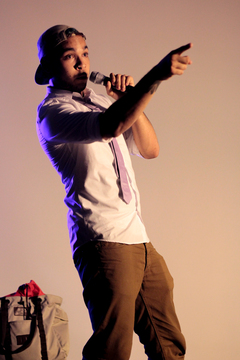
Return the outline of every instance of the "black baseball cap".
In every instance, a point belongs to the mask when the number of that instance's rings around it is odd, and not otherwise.
[[[38,56],[40,63],[36,71],[35,76],[35,82],[40,85],[45,85],[49,83],[49,75],[45,70],[41,63],[42,59],[51,55],[52,55],[57,46],[68,39],[71,36],[77,35],[81,35],[85,39],[86,39],[85,35],[74,28],[66,25],[55,25],[44,32],[40,37],[37,43],[38,52]]]

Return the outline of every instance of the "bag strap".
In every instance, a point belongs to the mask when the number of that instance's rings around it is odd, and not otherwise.
[[[1,321],[0,338],[0,346],[1,348],[5,346],[4,345],[6,334],[8,319],[8,305],[9,301],[5,301],[7,300],[5,298],[1,298]]]
[[[1,302],[1,319],[0,348],[0,354],[4,354],[6,360],[12,360],[11,351],[11,341],[10,330],[10,326],[8,322],[8,307],[9,301],[2,297]]]
[[[45,330],[44,331],[43,321],[41,307],[41,301],[43,301],[39,298],[37,298],[36,303],[36,304],[37,324],[39,329],[41,345],[41,350],[42,360],[48,360],[47,348]]]
[[[10,329],[10,325],[8,321],[8,307],[9,301],[4,298],[2,298],[1,305],[2,323],[2,327],[0,349],[0,354],[5,355],[6,359],[7,360],[12,360],[12,359],[11,355],[19,353],[27,349],[31,344],[35,334],[36,330],[36,315],[33,316],[31,324],[30,333],[27,340],[26,341],[22,346],[17,349],[13,351],[11,351],[11,340]]]
[[[32,315],[32,320],[31,324],[30,333],[26,342],[22,346],[15,350],[11,352],[11,348],[10,327],[8,321],[8,307],[9,301],[2,297],[1,308],[2,320],[2,324],[0,348],[0,354],[5,355],[6,360],[12,360],[11,354],[16,354],[21,352],[27,349],[31,344],[33,339],[36,332],[36,328],[38,325],[39,330],[41,345],[41,352],[42,360],[48,360],[46,338],[43,323],[41,307],[41,298],[32,298],[33,302],[35,306],[35,311],[36,315]]]

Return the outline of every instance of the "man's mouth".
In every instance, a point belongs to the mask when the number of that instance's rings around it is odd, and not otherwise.
[[[76,76],[77,79],[86,80],[88,79],[88,77],[86,73],[84,72],[79,74]]]

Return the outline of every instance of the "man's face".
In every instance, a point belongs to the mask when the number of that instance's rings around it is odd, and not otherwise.
[[[59,45],[56,59],[52,65],[53,65],[52,69],[53,75],[51,79],[53,86],[58,88],[76,92],[82,93],[86,86],[89,75],[90,67],[90,63],[88,49],[84,38],[79,35],[68,37],[68,40]]]

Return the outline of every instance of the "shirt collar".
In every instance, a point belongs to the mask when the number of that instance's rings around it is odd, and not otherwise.
[[[94,92],[92,89],[88,88],[87,87],[84,91],[84,98],[80,93],[76,92],[72,92],[67,90],[54,88],[55,87],[48,86],[47,89],[47,96],[56,97],[62,97],[79,98],[79,100],[86,102],[91,96]]]

